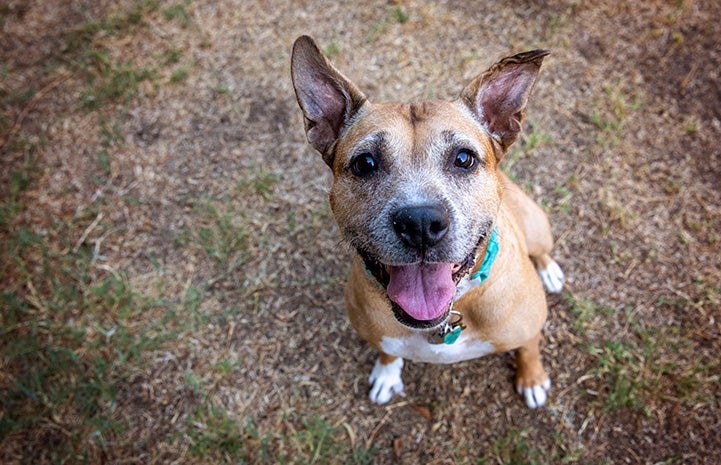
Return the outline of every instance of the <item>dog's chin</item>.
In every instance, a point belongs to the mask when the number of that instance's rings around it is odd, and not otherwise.
[[[450,303],[448,307],[440,316],[431,320],[419,320],[412,317],[407,313],[395,302],[391,301],[391,305],[394,315],[398,322],[410,329],[422,331],[434,330],[444,324],[449,319],[451,308]]]

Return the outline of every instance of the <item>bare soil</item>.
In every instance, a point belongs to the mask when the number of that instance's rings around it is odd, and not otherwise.
[[[163,302],[191,324],[141,355],[142,365],[118,384],[112,414],[127,425],[114,446],[89,450],[91,463],[262,463],[266,456],[292,463],[293,435],[308,425],[302,419],[320,418],[344,434],[351,447],[372,450],[372,463],[717,463],[721,453],[721,303],[721,23],[720,2],[687,0],[611,1],[375,1],[341,2],[267,0],[164,2],[142,10],[142,21],[122,30],[84,32],[83,26],[131,10],[134,2],[24,1],[0,2],[0,94],[2,104],[0,193],[11,197],[12,173],[31,166],[30,183],[18,194],[22,209],[2,234],[24,226],[42,236],[59,220],[72,224],[70,245],[47,239],[54,250],[70,254],[81,243],[98,249],[96,274],[120,273],[137,294]],[[530,411],[513,391],[513,357],[509,353],[446,367],[407,362],[404,374],[407,396],[382,407],[369,403],[367,377],[376,355],[346,321],[342,291],[352,256],[342,243],[326,199],[332,176],[306,141],[288,73],[291,42],[301,33],[314,36],[337,65],[374,101],[454,98],[466,82],[501,57],[532,48],[551,48],[528,108],[525,135],[505,167],[548,212],[557,242],[554,254],[568,278],[566,294],[552,297],[542,353],[554,383],[547,408]],[[111,62],[155,71],[129,94],[110,98],[100,109],[82,104],[99,65],[73,62],[68,48],[81,34]],[[238,425],[252,424],[258,435],[240,429],[240,455],[193,452],[193,415],[210,405],[223,409]],[[9,464],[74,424],[59,413],[53,420],[60,426],[2,438],[0,456]],[[32,302],[33,289],[18,285],[11,267],[4,267],[4,289]],[[230,374],[217,375],[222,360],[235,361]],[[148,327],[139,316],[134,331],[139,337]],[[166,12],[181,4],[178,16]]]

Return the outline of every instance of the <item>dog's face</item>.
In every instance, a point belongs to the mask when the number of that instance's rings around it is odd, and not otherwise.
[[[331,206],[344,238],[357,250],[369,270],[386,289],[396,315],[402,323],[415,328],[426,328],[440,324],[447,316],[457,282],[472,266],[477,250],[491,233],[501,200],[501,191],[496,170],[499,162],[510,144],[518,137],[525,105],[545,52],[531,52],[506,59],[472,81],[455,101],[431,101],[408,104],[371,104],[360,91],[328,62],[310,37],[300,37],[294,47],[292,70],[297,97],[304,114],[308,138],[334,172],[334,180],[330,195]]]
[[[460,264],[475,252],[478,242],[490,232],[500,201],[493,144],[463,105],[436,101],[412,104],[365,105],[348,131],[337,143],[332,163],[334,181],[330,195],[332,209],[345,239],[359,251],[387,266],[399,266],[417,263],[443,263]],[[437,222],[435,238],[430,224],[425,238],[422,223],[417,232],[421,237],[401,233],[403,211],[421,215],[419,221]],[[414,218],[405,221],[413,228]]]

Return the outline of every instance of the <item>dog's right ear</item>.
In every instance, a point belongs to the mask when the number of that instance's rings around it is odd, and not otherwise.
[[[352,117],[366,101],[366,97],[356,86],[334,67],[322,53],[315,41],[310,36],[301,36],[294,43],[291,62],[291,75],[298,103],[304,115],[306,135],[311,145],[322,154],[325,162],[331,167],[333,160],[333,146],[343,130]]]

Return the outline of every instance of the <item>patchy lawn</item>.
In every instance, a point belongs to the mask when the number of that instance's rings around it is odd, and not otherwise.
[[[721,338],[721,148],[721,6],[715,2],[649,0],[644,2],[522,2],[408,1],[337,3],[314,1],[38,1],[0,1],[0,270],[0,462],[5,463],[466,463],[496,464],[715,463],[721,455]],[[551,48],[533,95],[523,138],[513,147],[504,167],[549,213],[557,240],[555,255],[569,277],[565,294],[551,298],[543,352],[554,385],[547,408],[530,412],[512,390],[512,355],[499,355],[447,367],[408,363],[404,372],[407,396],[380,407],[367,401],[367,376],[376,356],[347,323],[343,307],[343,285],[351,254],[342,245],[326,199],[331,173],[306,142],[289,75],[290,46],[303,33],[315,35],[327,55],[375,101],[454,98],[466,82],[502,56],[536,47]]]

